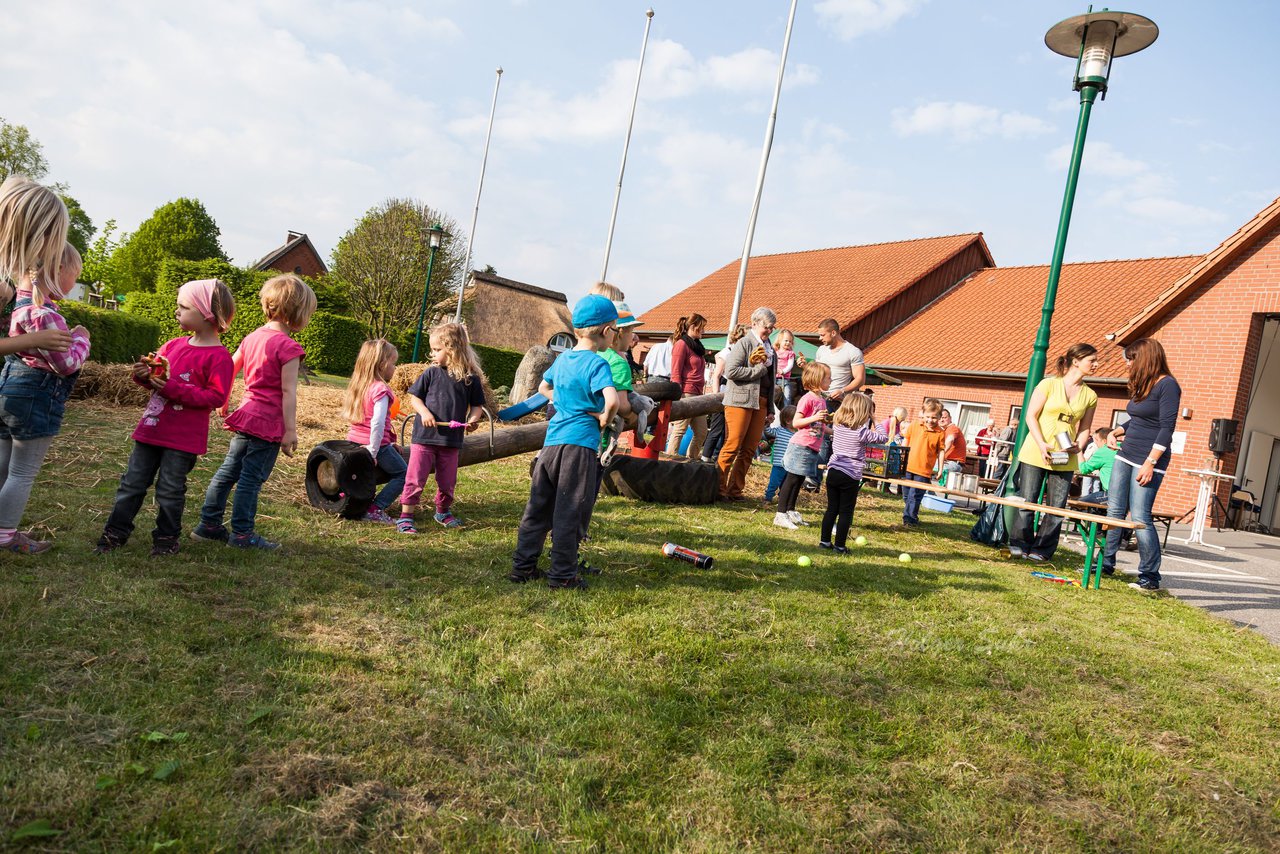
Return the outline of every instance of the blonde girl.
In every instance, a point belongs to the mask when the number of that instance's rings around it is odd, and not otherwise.
[[[465,432],[478,423],[484,408],[484,374],[478,357],[469,342],[465,327],[456,323],[446,323],[432,329],[430,334],[431,364],[409,388],[409,401],[416,415],[409,461],[401,502],[401,515],[396,524],[400,533],[417,534],[415,515],[426,479],[434,472],[436,485],[434,521],[447,528],[461,527],[462,521],[451,512],[457,480],[458,460]]]
[[[407,464],[395,444],[394,418],[399,414],[399,405],[389,384],[394,374],[398,356],[398,350],[384,338],[364,342],[358,355],[352,376],[344,394],[342,413],[351,425],[347,436],[347,440],[363,445],[376,465],[389,479],[370,505],[365,516],[366,521],[384,524],[395,524],[386,511],[400,496],[404,485]]]
[[[841,554],[847,554],[847,539],[862,480],[866,445],[886,442],[886,434],[874,425],[874,404],[869,396],[860,392],[853,392],[844,396],[839,407],[832,416],[833,424],[832,455],[827,466],[827,506],[822,523],[819,546]]]
[[[185,334],[165,343],[158,352],[158,359],[148,362],[140,358],[133,366],[133,380],[152,393],[133,436],[134,446],[116,494],[115,503],[94,551],[102,555],[125,545],[134,530],[134,521],[154,480],[157,518],[152,534],[152,557],[178,554],[188,476],[200,456],[207,452],[210,412],[225,405],[231,391],[234,372],[233,359],[218,337],[229,328],[235,313],[234,297],[226,284],[215,278],[184,283],[178,291],[175,318]]]
[[[777,362],[775,386],[782,392],[782,406],[790,406],[794,404],[797,393],[797,385],[792,382],[793,369],[804,367],[804,358],[794,350],[795,341],[793,332],[788,329],[782,329],[777,331],[774,345],[777,356]]]
[[[12,292],[6,285],[3,298],[17,298],[3,352],[7,355],[0,377],[0,550],[34,555],[51,549],[52,542],[34,540],[18,530],[34,481],[63,420],[65,404],[90,347],[89,333],[79,326],[69,330],[55,303],[73,287],[81,268],[79,253],[65,241],[70,219],[58,194],[27,178],[14,175],[0,184],[0,282],[8,278],[17,284]]]
[[[799,490],[805,479],[816,477],[818,457],[825,434],[830,431],[826,403],[823,393],[830,386],[830,370],[827,365],[817,362],[809,362],[802,372],[802,381],[806,392],[797,404],[793,424],[795,432],[789,443],[783,462],[787,475],[779,491],[779,503],[774,522],[777,526],[792,529],[807,524],[795,508]]]
[[[235,372],[244,371],[244,395],[238,408],[225,419],[224,427],[234,433],[224,461],[211,480],[201,512],[201,521],[191,533],[194,539],[222,542],[237,548],[273,551],[281,545],[256,533],[255,524],[259,495],[281,451],[291,458],[297,446],[296,401],[298,373],[306,351],[289,335],[305,328],[316,308],[316,295],[300,277],[290,274],[270,278],[260,290],[260,303],[267,322],[244,338],[233,358]],[[230,532],[223,524],[227,501],[233,487],[236,493],[232,507]]]

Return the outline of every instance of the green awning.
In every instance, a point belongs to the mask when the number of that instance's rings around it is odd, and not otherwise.
[[[866,370],[866,385],[902,385],[901,380],[886,374],[879,372],[868,366]],[[710,353],[718,352],[726,346],[727,337],[722,335],[717,337],[703,337],[701,341],[706,350]],[[797,338],[795,342],[797,351],[807,359],[811,360],[816,358],[818,346],[801,339]]]

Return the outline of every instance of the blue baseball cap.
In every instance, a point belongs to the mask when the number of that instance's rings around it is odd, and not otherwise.
[[[590,294],[580,300],[575,306],[572,313],[572,322],[575,329],[585,329],[609,323],[615,321],[619,317],[618,311],[613,302],[606,297],[596,294]]]

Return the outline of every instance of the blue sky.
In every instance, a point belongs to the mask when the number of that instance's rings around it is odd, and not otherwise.
[[[97,224],[112,217],[130,231],[157,206],[180,195],[200,198],[222,227],[224,249],[243,264],[279,245],[288,229],[307,231],[325,256],[365,210],[391,196],[414,196],[470,224],[496,66],[505,68],[472,260],[509,277],[578,296],[599,274],[648,3],[479,0],[398,5],[350,0],[201,4],[150,3],[88,4],[55,1],[9,5],[9,30],[42,35],[0,55],[5,94],[0,116],[28,127],[44,144],[53,179],[65,181]],[[763,254],[982,231],[999,265],[1046,264],[1052,247],[1078,101],[1070,86],[1074,63],[1044,47],[1044,31],[1087,4],[1014,0],[804,0],[799,8],[753,254]],[[1149,2],[1125,8],[1154,18],[1162,33],[1151,49],[1114,62],[1109,96],[1094,109],[1067,255],[1069,261],[1201,253],[1211,249],[1280,193],[1275,81],[1280,80],[1280,7],[1266,2]],[[741,253],[789,3],[783,0],[653,2],[654,18],[609,273],[640,312],[733,259]]]

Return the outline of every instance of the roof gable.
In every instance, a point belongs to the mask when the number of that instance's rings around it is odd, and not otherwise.
[[[980,233],[967,234],[752,257],[744,287],[739,323],[758,306],[768,306],[776,312],[782,325],[798,329],[814,328],[824,318],[836,317],[844,328],[868,316],[872,311],[916,283],[970,245],[978,244],[989,264],[993,262]],[[726,332],[741,261],[736,259],[643,314],[646,332],[673,330],[679,317],[699,312],[708,318],[708,331]]]
[[[1142,332],[1181,303],[1200,286],[1209,281],[1254,245],[1280,222],[1280,198],[1277,198],[1211,252],[1206,255],[1182,277],[1144,306],[1122,326],[1109,336],[1121,344],[1126,344],[1138,338]]]
[[[1025,376],[1040,320],[1049,269],[1048,265],[982,269],[866,349],[867,361],[877,367]],[[1062,269],[1051,328],[1050,363],[1064,348],[1080,341],[1092,343],[1100,349],[1096,377],[1117,378],[1126,376],[1120,348],[1105,347],[1104,334],[1119,319],[1130,317],[1201,261],[1201,256],[1175,257],[1066,264]]]
[[[273,269],[272,266],[291,251],[302,246],[306,247],[314,257],[321,270],[327,272],[327,267],[307,235],[299,232],[289,231],[285,243],[254,263],[250,269],[262,271]]]

